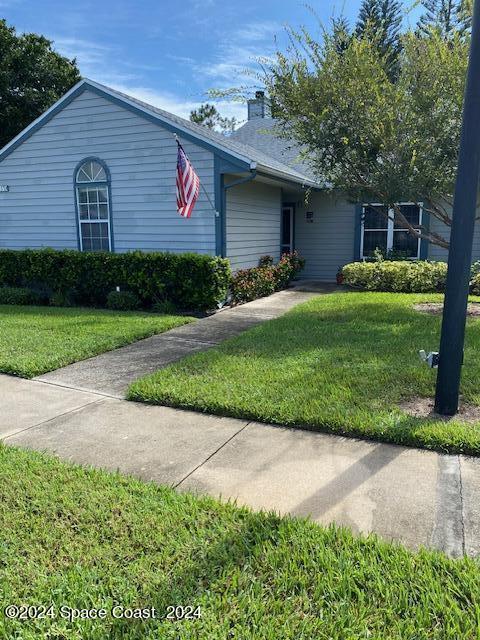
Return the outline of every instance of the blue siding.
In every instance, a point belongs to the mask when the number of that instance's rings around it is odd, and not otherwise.
[[[136,249],[215,253],[215,214],[202,190],[192,218],[186,220],[177,215],[175,193],[176,143],[171,132],[90,91],[85,91],[0,162],[0,184],[10,184],[10,193],[0,193],[0,247],[16,248],[50,246],[56,248],[77,248],[75,202],[72,187],[73,172],[79,161],[88,156],[98,156],[108,165],[111,175],[111,194],[115,249],[120,252]],[[180,138],[210,198],[214,200],[213,152]]]
[[[450,228],[443,223],[437,218],[430,214],[430,229],[439,234],[448,241],[450,237]],[[433,260],[448,261],[448,250],[431,243],[428,243],[428,259]],[[477,221],[474,232],[473,243],[472,261],[480,260],[480,226]],[[451,207],[448,211],[451,217]]]
[[[436,245],[429,243],[428,246],[428,260],[435,260],[448,261],[448,251]],[[450,229],[439,220],[432,215],[430,217],[430,229],[440,235],[447,240],[449,240],[450,234]],[[475,242],[474,244],[474,260],[479,259],[475,256],[475,252],[478,256],[478,248],[476,253],[475,249]]]
[[[307,205],[300,202],[297,204],[295,220],[295,247],[306,260],[306,267],[301,277],[316,279],[330,282],[334,282],[338,268],[355,259],[354,247],[356,234],[356,206],[343,199],[330,194],[312,192]],[[307,222],[306,217],[306,211],[313,211],[313,222]]]
[[[276,261],[280,258],[280,230],[282,195],[281,187],[254,181],[237,185],[227,190],[226,195],[226,240],[227,254],[234,270],[256,266],[260,257],[264,255],[272,255]],[[228,176],[228,182],[234,182],[235,178]]]

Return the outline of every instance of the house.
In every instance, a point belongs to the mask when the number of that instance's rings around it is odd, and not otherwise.
[[[370,254],[377,245],[406,251],[414,258],[446,259],[445,251],[415,239],[377,213],[374,206],[353,205],[340,195],[327,194],[306,165],[299,162],[297,150],[273,134],[275,124],[262,91],[248,105],[248,121],[229,138],[85,78],[0,151],[0,248],[36,248],[45,247],[123,252],[134,250],[184,252],[188,251],[229,257],[233,270],[257,265],[259,257],[268,253],[278,259],[281,253],[296,248],[306,259],[305,277],[332,281],[340,265]],[[203,187],[191,218],[181,218],[176,211],[175,172],[177,135],[199,176]],[[421,205],[405,203],[404,212],[414,223],[427,221]],[[480,236],[475,239],[474,253],[480,257]]]

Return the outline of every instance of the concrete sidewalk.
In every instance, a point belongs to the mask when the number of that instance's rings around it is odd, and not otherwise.
[[[0,375],[0,397],[1,401],[0,436],[7,444],[51,452],[66,460],[119,471],[176,487],[180,490],[192,490],[223,498],[233,498],[256,509],[262,508],[311,517],[319,523],[335,522],[349,526],[356,532],[374,531],[386,539],[399,541],[413,548],[423,545],[443,550],[453,556],[480,554],[480,459],[445,455],[401,447],[367,442],[160,407],[141,405],[89,392],[68,389],[42,381],[28,381]]]
[[[320,285],[310,286],[306,283],[301,289],[288,289],[234,308],[225,310],[192,323],[86,360],[81,361],[38,377],[39,380],[66,387],[87,391],[92,391],[119,398],[123,397],[129,385],[134,381],[188,355],[212,348],[227,339],[235,336],[252,327],[274,318],[278,317],[295,306],[319,294],[333,292],[337,287],[330,285]]]

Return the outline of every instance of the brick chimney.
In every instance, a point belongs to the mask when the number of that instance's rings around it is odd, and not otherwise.
[[[260,118],[271,118],[270,101],[265,96],[265,91],[255,91],[255,98],[248,100],[248,120]]]

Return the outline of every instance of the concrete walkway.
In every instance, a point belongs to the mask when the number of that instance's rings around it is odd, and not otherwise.
[[[319,523],[334,522],[348,526],[357,532],[375,532],[387,539],[399,541],[413,548],[423,545],[443,550],[453,556],[480,554],[480,459],[444,455],[396,446],[373,443],[160,407],[141,405],[89,392],[83,392],[40,381],[28,381],[0,375],[0,437],[7,444],[51,452],[69,461],[115,470],[145,479],[223,498],[231,498],[255,508],[273,509],[279,512],[311,517]]]
[[[214,347],[223,341],[265,321],[278,317],[296,305],[320,293],[328,293],[335,290],[335,286],[302,283],[299,287],[279,292],[270,296],[231,309],[227,309],[198,321],[134,343],[125,347],[76,363],[38,377],[37,380],[81,390],[92,391],[115,397],[123,397],[129,385],[134,381],[188,355]]]
[[[318,522],[345,524],[357,532],[375,532],[386,539],[399,541],[413,548],[424,546],[440,549],[453,556],[480,554],[480,459],[445,455],[408,448],[367,442],[160,407],[131,403],[121,399],[130,382],[192,352],[203,351],[268,319],[276,317],[315,294],[330,292],[332,288],[301,282],[297,287],[213,316],[117,350],[52,372],[32,381],[0,375],[0,436],[7,444],[48,451],[70,461],[115,470],[145,479],[226,499],[231,498],[257,509],[272,509],[278,512],[311,517]]]

